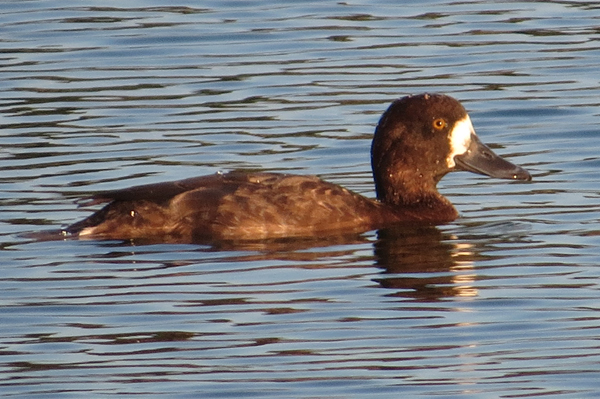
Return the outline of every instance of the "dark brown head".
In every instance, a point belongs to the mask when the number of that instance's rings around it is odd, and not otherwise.
[[[523,180],[530,180],[531,176],[525,170],[499,157],[490,149],[478,140],[470,119],[464,107],[452,97],[438,94],[422,94],[402,98],[393,102],[381,118],[376,129],[372,145],[372,165],[378,200],[387,203],[404,203],[417,201],[426,193],[437,193],[435,186],[444,175],[455,170],[465,170],[499,178]]]

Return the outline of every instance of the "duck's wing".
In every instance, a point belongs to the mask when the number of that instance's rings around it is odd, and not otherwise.
[[[226,186],[230,189],[243,183],[247,183],[250,175],[243,172],[232,172],[228,173],[219,173],[191,178],[175,181],[156,183],[131,187],[117,190],[104,191],[95,194],[84,203],[85,206],[108,202],[136,201],[143,200],[159,203],[169,200],[180,194],[201,188],[209,190],[213,189],[217,190],[222,189]]]
[[[267,180],[277,180],[285,175],[263,173],[248,173],[240,172],[220,173],[175,181],[144,185],[117,190],[100,192],[90,198],[88,202],[83,203],[84,207],[109,202],[104,207],[88,217],[67,227],[64,231],[71,234],[94,235],[117,238],[137,237],[146,234],[158,234],[170,231],[191,229],[195,226],[193,222],[186,226],[178,227],[178,223],[188,222],[189,217],[197,219],[201,222],[206,219],[214,219],[219,205],[223,198],[234,193],[242,188]]]

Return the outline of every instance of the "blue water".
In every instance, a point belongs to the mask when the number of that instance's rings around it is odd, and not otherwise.
[[[146,398],[244,397],[305,398],[419,397],[468,398],[526,397],[593,398],[600,396],[599,304],[600,250],[599,138],[600,94],[600,7],[594,2],[452,2],[437,0],[410,3],[307,1],[281,2],[218,1],[172,5],[157,1],[68,3],[51,1],[9,1],[0,4],[0,267],[0,392],[8,398],[140,396]],[[84,217],[96,208],[78,207],[77,200],[95,191],[195,176],[240,168],[316,175],[373,197],[369,154],[370,140],[379,116],[396,97],[426,91],[449,93],[467,107],[480,138],[498,153],[533,172],[532,183],[502,181],[465,173],[448,174],[439,187],[463,215],[456,222],[434,228],[375,231],[342,241],[289,241],[273,245],[253,244],[242,247],[28,239],[24,234],[56,230]]]

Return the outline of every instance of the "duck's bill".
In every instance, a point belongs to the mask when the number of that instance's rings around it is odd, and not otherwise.
[[[519,180],[523,180],[527,181],[531,180],[531,175],[524,169],[505,160],[496,154],[488,147],[480,141],[476,135],[472,135],[468,149],[464,154],[456,155],[454,158],[457,168],[463,170],[485,175],[496,178]]]

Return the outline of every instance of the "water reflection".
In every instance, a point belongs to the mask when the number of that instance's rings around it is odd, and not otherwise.
[[[382,277],[374,279],[381,287],[394,290],[390,297],[407,298],[423,302],[436,301],[451,297],[472,297],[478,294],[473,284],[476,278],[474,263],[476,259],[475,245],[461,240],[454,234],[446,233],[434,226],[422,226],[406,224],[378,230],[375,239],[368,233],[319,236],[299,238],[284,238],[256,240],[183,241],[179,239],[134,239],[122,241],[97,241],[101,246],[115,249],[98,256],[102,260],[143,255],[155,251],[157,246],[178,244],[195,246],[195,252],[206,254],[208,260],[218,254],[220,261],[235,264],[247,262],[281,261],[298,262],[302,267],[311,262],[327,265],[333,259],[350,259],[355,256],[357,249],[372,246],[374,264],[383,270]],[[37,240],[66,240],[77,241],[77,238],[61,236],[57,230],[26,235]],[[494,231],[502,233],[495,240],[499,242],[510,239],[506,237],[508,226],[495,224],[487,227],[477,227],[491,240],[490,234]],[[173,267],[193,264],[195,260],[181,260],[164,265],[164,267]],[[477,228],[471,228],[470,238],[477,242]]]
[[[298,266],[306,267],[308,263],[327,265],[334,259],[352,259],[359,247],[372,246],[374,264],[382,269],[382,277],[374,279],[382,288],[395,290],[387,296],[413,299],[422,302],[438,301],[450,297],[471,297],[477,295],[477,289],[472,286],[476,278],[473,265],[475,258],[472,245],[459,240],[455,235],[443,232],[434,226],[401,225],[377,231],[375,241],[367,234],[354,234],[299,238],[283,238],[268,240],[246,241],[226,241],[174,242],[170,244],[188,244],[199,245],[198,252],[209,254],[225,253],[225,257],[221,257],[220,261],[235,264],[250,262],[283,261],[298,262]],[[130,256],[134,254],[144,254],[148,246],[164,244],[164,240],[158,241],[137,239],[122,242],[116,246],[129,251],[121,252],[111,252],[109,257]],[[181,266],[190,262],[180,262],[167,267]]]
[[[456,243],[456,237],[441,232],[438,228],[430,226],[412,227],[399,226],[398,227],[379,230],[378,239],[374,245],[376,264],[384,269],[384,277],[377,279],[382,287],[397,289],[395,293],[389,296],[409,298],[419,301],[434,301],[453,296],[477,296],[477,290],[471,286],[475,276],[473,269],[473,253],[470,245],[462,243]]]

